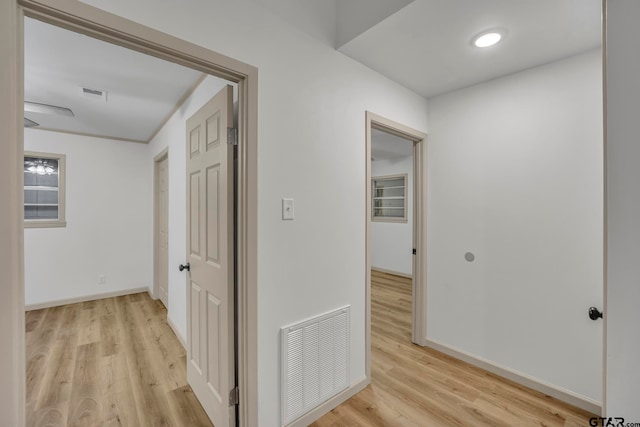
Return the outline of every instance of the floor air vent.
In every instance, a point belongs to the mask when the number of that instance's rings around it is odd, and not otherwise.
[[[349,355],[350,305],[329,313],[281,329],[282,351],[282,384],[281,388],[282,398],[282,425],[287,425],[332,397],[347,387],[349,375]]]

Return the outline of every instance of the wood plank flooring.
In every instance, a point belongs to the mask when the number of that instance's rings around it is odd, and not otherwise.
[[[589,418],[594,415],[455,359],[437,351],[413,345],[410,340],[411,332],[411,281],[401,277],[373,271],[372,276],[371,302],[372,356],[372,382],[367,388],[314,423],[314,427],[363,426],[562,426],[589,426]]]
[[[213,427],[186,381],[186,353],[166,321],[166,310],[160,301],[154,301],[145,293],[131,295],[26,312],[27,426],[121,427],[158,426]]]

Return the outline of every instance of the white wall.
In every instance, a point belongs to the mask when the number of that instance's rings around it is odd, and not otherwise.
[[[169,302],[168,316],[183,340],[187,337],[186,296],[186,273],[178,271],[178,266],[186,262],[186,150],[185,146],[186,132],[186,120],[192,115],[225,86],[226,82],[222,80],[208,76],[167,122],[150,143],[149,147],[147,163],[152,164],[154,158],[168,146],[169,170],[169,245],[168,264],[169,268],[168,281],[168,298]],[[150,173],[153,180],[153,168]],[[152,245],[149,251],[154,250]],[[154,215],[150,210],[149,215]]]
[[[152,254],[149,250],[151,239],[151,204],[152,198],[148,146],[141,144],[39,130],[25,129],[25,150],[66,154],[66,228],[25,228],[25,303],[28,305],[151,286]],[[99,275],[106,275],[106,284],[98,284]]]
[[[338,0],[325,0],[321,1],[313,0],[252,0],[272,10],[289,24],[305,32],[315,38],[327,44],[334,45],[337,35],[337,21],[336,17],[338,13]]]
[[[344,45],[369,29],[414,1],[415,0],[397,0],[393,1],[379,0],[349,0],[349,1],[337,1],[337,13],[336,44],[338,48]]]
[[[612,417],[625,417],[627,422],[637,422],[640,418],[640,406],[637,401],[640,394],[640,371],[638,364],[640,349],[640,336],[638,329],[640,322],[640,239],[640,193],[638,189],[640,181],[640,145],[638,139],[640,124],[638,113],[640,109],[640,61],[637,44],[640,39],[640,3],[635,0],[608,0],[607,5],[606,65],[607,69],[606,87],[607,93],[607,240],[607,303],[605,315],[607,335],[606,384],[606,415]]]
[[[427,338],[482,358],[597,402],[601,399],[601,363],[602,321],[594,322],[587,317],[588,306],[602,307],[603,243],[603,171],[601,53],[594,51],[441,96],[429,99],[428,234],[428,305]],[[473,263],[465,262],[464,255],[468,250],[477,256]]]
[[[230,56],[259,68],[258,195],[258,383],[259,405],[258,418],[261,426],[274,426],[280,422],[279,371],[279,328],[347,304],[351,305],[350,380],[353,384],[365,376],[364,320],[365,210],[365,111],[369,110],[422,131],[426,131],[427,103],[423,98],[337,52],[328,44],[324,44],[289,25],[256,3],[244,0],[193,2],[189,8],[178,2],[164,2],[160,5],[152,0],[86,0],[90,4]],[[296,220],[281,221],[281,201],[283,197],[294,197]]]
[[[405,274],[412,275],[413,221],[413,156],[386,160],[376,160],[371,163],[371,173],[372,177],[402,174],[407,174],[407,186],[406,190],[407,206],[407,223],[401,223],[372,221],[371,226],[371,263],[372,267]]]

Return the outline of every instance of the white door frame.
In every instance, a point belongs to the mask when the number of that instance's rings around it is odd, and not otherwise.
[[[159,201],[159,166],[162,161],[166,159],[168,160],[168,147],[167,147],[154,157],[153,169],[154,173],[153,180],[153,202],[154,206],[153,219],[153,299],[160,299],[159,274],[159,253],[157,245],[159,240],[159,214],[160,210]]]
[[[0,356],[0,381],[5,385],[0,391],[0,425],[24,425],[25,416],[24,290],[23,183],[21,160],[24,151],[23,134],[23,83],[24,75],[23,52],[24,48],[23,21],[24,15],[83,34],[172,62],[237,83],[239,92],[238,137],[237,259],[238,304],[237,308],[239,395],[239,426],[253,426],[258,424],[257,365],[257,114],[258,107],[257,68],[180,39],[74,0],[14,0],[0,2],[0,145],[0,193],[5,201],[0,209],[0,272],[4,298],[0,305],[0,338],[10,350]]]
[[[371,226],[372,204],[371,171],[371,129],[377,129],[414,142],[413,156],[414,160],[413,201],[413,246],[416,250],[413,260],[412,341],[417,344],[422,346],[426,345],[426,200],[427,183],[426,178],[427,152],[426,147],[427,135],[421,132],[386,118],[367,111],[366,115],[366,148],[365,152],[366,176],[366,222],[365,242],[366,253],[365,260],[366,288],[365,292],[366,306],[366,333],[365,344],[366,352],[365,363],[367,379],[371,380]]]

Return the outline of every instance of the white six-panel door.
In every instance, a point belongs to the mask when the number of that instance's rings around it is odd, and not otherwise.
[[[233,147],[227,143],[228,127],[233,126],[233,94],[231,86],[227,86],[216,95],[187,121],[186,150],[187,160],[187,260],[190,265],[187,284],[188,320],[187,356],[188,360],[187,375],[188,381],[205,410],[216,427],[227,427],[235,425],[235,408],[229,403],[229,393],[235,387],[234,372],[234,279],[233,214],[234,210],[233,191]]]

